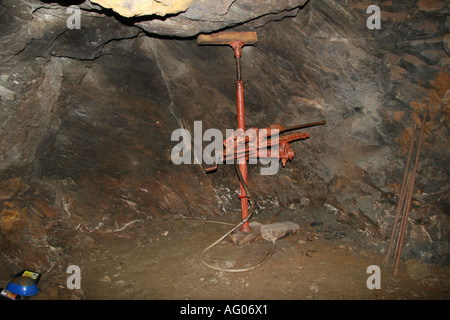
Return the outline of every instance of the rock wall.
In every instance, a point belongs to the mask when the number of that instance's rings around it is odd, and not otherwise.
[[[249,184],[259,200],[257,212],[277,206],[312,215],[317,219],[331,219],[361,234],[366,242],[384,251],[393,220],[413,125],[420,124],[422,109],[429,103],[424,142],[404,254],[432,262],[448,263],[448,155],[449,80],[448,33],[448,7],[444,1],[348,1],[343,4],[329,0],[276,2],[275,9],[251,7],[244,1],[233,1],[226,12],[220,7],[196,6],[203,1],[195,1],[188,10],[169,19],[143,18],[126,20],[87,2],[81,3],[81,29],[67,29],[67,8],[57,2],[28,0],[14,1],[4,0],[1,5],[0,26],[2,50],[0,57],[0,241],[2,268],[27,267],[42,270],[51,268],[74,247],[91,245],[90,232],[118,232],[136,223],[175,214],[191,218],[217,218],[239,214],[238,183],[232,166],[223,166],[215,173],[205,175],[201,165],[173,165],[169,154],[176,142],[169,141],[173,130],[182,127],[192,131],[195,120],[203,120],[203,128],[231,129],[236,127],[234,58],[230,47],[198,46],[192,35],[231,26],[258,31],[259,45],[244,47],[242,60],[245,89],[247,126],[264,127],[277,122],[286,126],[327,118],[327,126],[310,128],[311,139],[293,144],[297,156],[274,176],[261,176],[258,165],[250,166]],[[366,8],[372,4],[381,6],[382,29],[368,30]],[[233,16],[246,11],[246,18]],[[195,16],[200,23],[185,20]],[[151,26],[164,23],[163,29]],[[169,34],[178,38],[164,38]]]

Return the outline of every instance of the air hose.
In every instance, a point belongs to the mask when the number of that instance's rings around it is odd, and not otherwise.
[[[204,260],[205,253],[217,245],[229,235],[249,220],[253,214],[255,210],[255,204],[247,185],[243,178],[242,174],[238,166],[237,158],[235,159],[234,164],[235,169],[237,173],[239,179],[244,188],[246,193],[246,197],[249,199],[251,208],[249,215],[239,223],[217,240],[205,248],[201,253],[200,258],[203,264],[208,267],[215,270],[235,273],[239,272],[243,272],[252,270],[260,266],[264,263],[273,255],[275,247],[275,241],[272,242],[273,245],[270,252],[266,256],[264,259],[255,265],[245,268],[234,269],[224,268],[210,264]]]

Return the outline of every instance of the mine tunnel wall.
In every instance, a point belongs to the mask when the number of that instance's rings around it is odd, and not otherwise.
[[[19,7],[6,0],[2,14],[3,50],[0,63],[2,94],[0,114],[0,244],[5,268],[26,264],[36,268],[50,268],[69,247],[90,246],[90,232],[110,232],[122,229],[135,222],[175,215],[191,218],[218,218],[230,215],[239,216],[238,181],[232,166],[222,165],[216,173],[205,174],[202,165],[175,165],[169,156],[175,144],[170,138],[174,129],[183,128],[193,131],[194,121],[202,121],[203,128],[232,129],[236,127],[234,56],[230,47],[198,46],[194,37],[176,38],[151,34],[133,25],[126,25],[115,16],[86,11],[82,16],[82,30],[67,30],[67,11],[62,5],[33,9],[23,1]],[[272,124],[293,125],[326,119],[328,125],[308,128],[310,139],[293,143],[296,156],[273,176],[260,175],[260,165],[249,165],[249,186],[259,199],[257,211],[277,206],[303,212],[317,212],[317,219],[332,219],[362,235],[366,241],[384,251],[390,233],[400,190],[413,124],[420,125],[423,109],[428,103],[429,109],[404,254],[431,262],[448,263],[448,82],[448,6],[439,0],[428,6],[422,1],[382,2],[382,28],[373,30],[367,28],[367,4],[360,2],[309,1],[296,15],[257,28],[258,45],[244,47],[242,61],[247,126],[266,127]]]

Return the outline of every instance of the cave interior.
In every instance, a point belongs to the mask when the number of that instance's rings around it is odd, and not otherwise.
[[[450,287],[449,222],[449,60],[449,3],[443,0],[371,1],[296,0],[234,1],[192,0],[164,1],[73,1],[3,0],[0,5],[0,278],[3,288],[12,273],[28,268],[42,273],[42,299],[101,298],[117,297],[117,291],[104,289],[102,295],[88,285],[120,286],[132,298],[237,298],[243,292],[249,297],[274,299],[419,297],[448,299]],[[240,275],[210,270],[200,263],[201,250],[228,230],[212,221],[223,221],[232,225],[241,222],[240,181],[232,164],[219,164],[216,171],[207,173],[202,151],[214,144],[204,133],[211,128],[223,134],[237,126],[235,58],[231,46],[198,45],[197,36],[225,31],[257,32],[258,42],[242,47],[241,70],[245,88],[245,128],[266,128],[275,124],[287,127],[327,120],[325,124],[299,129],[310,137],[289,143],[295,156],[277,169],[274,174],[261,174],[268,164],[258,160],[248,165],[248,188],[254,199],[252,220],[260,223],[294,221],[301,229],[278,240],[274,255],[261,267]],[[393,230],[400,230],[402,220],[405,225],[400,261],[400,276],[422,286],[421,293],[402,292],[399,282],[378,296],[364,286],[368,275],[363,269],[360,296],[351,296],[351,290],[326,289],[325,280],[300,281],[301,275],[285,275],[293,291],[271,286],[270,269],[287,267],[300,273],[326,262],[326,247],[309,247],[326,240],[333,250],[362,255],[367,265],[381,265],[391,242],[398,248],[400,237],[393,240]],[[171,291],[155,284],[144,289],[132,281],[98,271],[101,266],[116,264],[125,272],[121,255],[130,254],[134,248],[147,249],[145,257],[133,260],[141,272],[176,261],[186,271],[184,276],[160,275],[161,280],[175,288]],[[222,244],[224,257],[234,250],[249,249],[240,259],[250,258],[254,252],[268,250],[262,239],[241,245]],[[66,289],[67,265],[82,265],[84,291]],[[189,163],[174,163],[175,146],[182,146]],[[190,293],[177,288],[175,283],[188,280],[196,283]],[[409,182],[413,181],[409,199],[404,191],[410,149]],[[224,259],[223,269],[239,265],[238,258]],[[390,278],[394,264],[393,257],[383,270]],[[331,260],[330,267],[345,267],[346,261]],[[402,218],[396,223],[396,216],[403,204]],[[175,135],[181,128],[189,137]],[[262,278],[267,281],[253,289]],[[200,141],[200,153],[194,142]]]

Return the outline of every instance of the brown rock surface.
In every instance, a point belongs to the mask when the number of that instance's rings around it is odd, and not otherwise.
[[[175,166],[169,155],[176,142],[169,140],[173,131],[181,127],[192,130],[194,121],[203,120],[203,129],[216,128],[224,131],[236,126],[234,57],[229,47],[199,47],[193,38],[175,40],[177,36],[190,36],[233,26],[258,31],[258,46],[244,48],[242,61],[248,126],[265,127],[276,122],[286,126],[327,119],[327,126],[310,128],[311,139],[293,144],[296,157],[274,176],[259,176],[259,166],[250,166],[249,185],[258,197],[257,211],[279,206],[341,228],[349,227],[380,251],[384,248],[393,218],[413,124],[420,121],[422,109],[430,100],[430,109],[410,223],[412,232],[403,254],[434,262],[448,261],[448,164],[449,76],[444,43],[448,42],[447,18],[439,6],[403,19],[402,12],[416,10],[418,1],[392,2],[384,9],[390,11],[379,30],[367,30],[364,2],[296,1],[229,2],[195,1],[185,12],[162,19],[157,17],[124,19],[82,3],[81,30],[67,30],[67,8],[59,4],[32,0],[6,0],[1,3],[0,26],[2,51],[0,55],[0,86],[12,93],[0,99],[0,207],[2,226],[0,244],[4,268],[16,268],[26,262],[48,270],[72,248],[92,245],[91,233],[117,233],[148,220],[178,216],[190,218],[218,218],[238,215],[237,180],[233,168],[224,165],[215,173],[206,175],[200,165]]]

